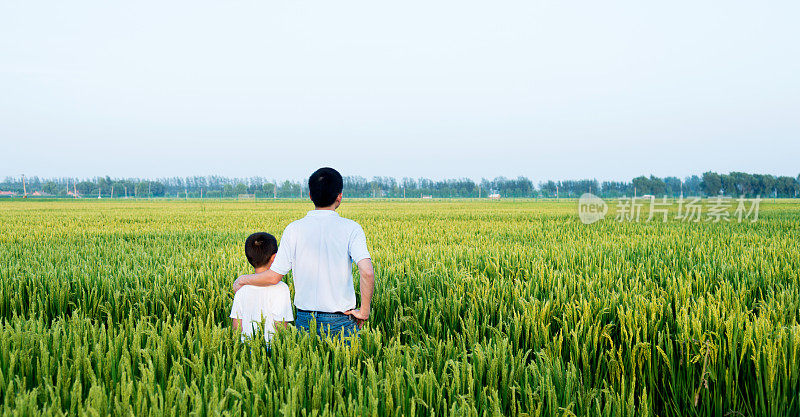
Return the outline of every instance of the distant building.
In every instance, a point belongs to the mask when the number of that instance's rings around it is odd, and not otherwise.
[[[425,199],[432,199],[432,195],[422,195],[422,197],[420,198]]]
[[[16,196],[16,193],[12,191],[0,191],[0,197],[12,197]]]
[[[489,194],[488,198],[490,199],[499,200],[501,197],[501,195],[497,193],[492,193],[494,194]]]

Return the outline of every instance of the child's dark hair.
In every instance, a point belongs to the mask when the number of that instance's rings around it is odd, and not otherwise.
[[[271,234],[263,232],[259,232],[249,235],[245,242],[245,254],[249,263],[255,268],[266,266],[273,254],[277,253],[278,244],[276,238]]]

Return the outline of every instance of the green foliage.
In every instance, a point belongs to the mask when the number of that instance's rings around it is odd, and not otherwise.
[[[340,213],[364,225],[376,267],[377,286],[370,324],[350,345],[287,328],[277,335],[269,352],[261,339],[242,345],[228,324],[233,279],[249,270],[241,250],[244,237],[255,231],[279,232],[309,209],[308,204],[293,202],[174,202],[104,201],[0,202],[0,413],[27,415],[346,415],[675,416],[728,415],[797,416],[800,409],[800,203],[785,201],[765,201],[757,223],[619,223],[607,220],[586,227],[577,220],[574,203],[532,202],[345,202]]]

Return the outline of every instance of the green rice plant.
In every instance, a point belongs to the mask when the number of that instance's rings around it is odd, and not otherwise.
[[[107,201],[3,201],[0,210],[0,412],[10,415],[297,415],[588,416],[797,416],[800,406],[800,201],[766,201],[757,223],[621,223],[608,219],[588,226],[578,222],[575,201],[347,201],[339,212],[364,226],[376,269],[377,283],[372,316],[367,327],[350,344],[282,328],[268,351],[261,338],[243,345],[230,327],[231,285],[236,276],[249,271],[241,249],[245,236],[255,231],[279,232],[310,208],[305,202]]]

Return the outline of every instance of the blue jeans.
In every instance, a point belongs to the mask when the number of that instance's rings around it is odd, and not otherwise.
[[[326,334],[332,336],[339,336],[348,337],[356,333],[358,330],[356,319],[351,316],[341,313],[327,313],[298,310],[295,322],[295,326],[300,329],[310,330],[311,320],[316,317],[316,330],[317,334]]]

